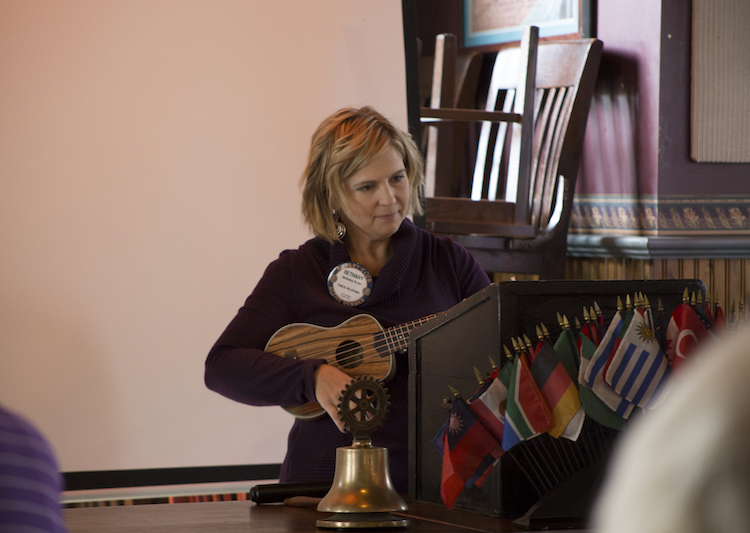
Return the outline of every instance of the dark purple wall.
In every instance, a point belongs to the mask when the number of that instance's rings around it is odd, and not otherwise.
[[[598,4],[597,37],[604,42],[604,50],[597,85],[588,122],[581,175],[576,188],[579,193],[592,194],[657,195],[657,166],[660,13],[658,1],[650,0],[608,0]]]
[[[659,147],[660,151],[658,191],[659,195],[675,195],[682,196],[689,194],[709,196],[735,194],[750,196],[750,164],[721,163],[697,163],[690,158],[691,29],[692,23],[691,3],[683,0],[662,0],[662,27],[661,46],[662,50],[660,104],[660,128]]]

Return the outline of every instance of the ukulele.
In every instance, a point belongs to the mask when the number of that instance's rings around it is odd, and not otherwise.
[[[436,314],[404,324],[384,329],[373,316],[362,314],[352,317],[335,327],[324,327],[302,323],[290,324],[279,329],[268,342],[264,350],[280,356],[301,359],[324,359],[327,363],[335,366],[352,378],[370,377],[386,382],[394,376],[396,368],[394,353],[407,350],[410,331],[436,317]],[[315,419],[326,414],[325,410],[315,401],[299,406],[281,406],[295,416],[302,419]]]

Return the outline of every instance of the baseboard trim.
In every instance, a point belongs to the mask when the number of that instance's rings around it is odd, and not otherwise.
[[[568,234],[568,242],[567,255],[571,257],[588,257],[592,258],[615,257],[637,259],[741,259],[750,258],[750,236],[733,236],[729,237],[717,236],[663,237],[574,234]]]
[[[278,479],[280,471],[281,463],[269,464],[237,465],[176,468],[144,469],[100,471],[86,471],[64,472],[65,487],[67,491],[167,485],[179,485],[199,483],[217,483],[254,480]]]

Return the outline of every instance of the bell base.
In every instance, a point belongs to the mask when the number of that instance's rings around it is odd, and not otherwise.
[[[409,526],[409,520],[400,518],[386,512],[372,512],[370,513],[337,513],[326,519],[316,520],[316,527],[334,529],[354,529],[377,528],[401,528]]]

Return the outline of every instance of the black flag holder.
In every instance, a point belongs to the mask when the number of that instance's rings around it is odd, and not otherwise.
[[[617,310],[616,296],[643,292],[653,301],[660,297],[665,308],[672,309],[681,303],[684,289],[705,294],[705,286],[700,280],[627,280],[623,281],[563,281],[509,282],[493,284],[412,332],[409,341],[409,495],[413,500],[442,504],[440,493],[442,460],[432,441],[444,423],[452,405],[448,385],[455,387],[465,397],[470,397],[478,385],[471,367],[485,368],[491,360],[504,361],[503,345],[509,345],[512,337],[523,334],[532,335],[537,324],[547,324],[554,339],[561,331],[555,329],[557,312],[573,318],[583,307],[598,302],[607,323]],[[580,436],[576,442],[543,434],[515,446],[505,453],[482,486],[465,488],[457,500],[455,508],[488,515],[515,519],[514,524],[529,530],[585,527],[619,431],[604,426],[587,417]]]

